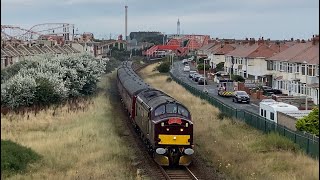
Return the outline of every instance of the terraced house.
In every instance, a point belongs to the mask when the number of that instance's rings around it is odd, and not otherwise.
[[[247,79],[255,80],[257,82],[267,83],[265,84],[271,83],[272,79],[270,75],[268,77],[266,59],[288,48],[287,44],[281,43],[277,44],[268,40],[266,41],[262,38],[257,41],[253,38],[248,39],[244,41],[233,50],[225,54],[225,62],[224,66],[226,72],[237,75],[240,75]],[[279,46],[276,48],[274,47]]]
[[[275,88],[280,89],[286,94],[296,96],[307,96],[313,99],[314,104],[319,105],[319,35],[313,37],[311,41],[302,41],[292,46],[280,53],[267,59],[267,73],[271,74],[274,79],[272,86]]]
[[[71,45],[67,44],[62,45],[56,44],[57,45],[35,44],[22,44],[17,43],[13,44],[1,44],[1,68],[4,68],[18,62],[23,60],[28,57],[41,54],[54,54],[58,56],[65,54],[69,54],[80,53],[80,51],[75,49]]]

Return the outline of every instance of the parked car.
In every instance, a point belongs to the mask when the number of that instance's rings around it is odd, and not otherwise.
[[[250,98],[248,94],[244,91],[235,91],[234,94],[232,101],[235,102],[245,102],[249,104],[250,102]]]
[[[199,86],[200,85],[204,85],[204,82],[207,86],[208,82],[207,84],[207,78],[201,77],[200,77],[198,81]]]
[[[182,62],[183,64],[188,63],[188,60],[187,59],[183,59]]]
[[[195,71],[190,71],[189,76],[189,78],[193,78],[191,77],[195,74],[199,74]]]
[[[190,71],[190,66],[188,65],[186,65],[183,70],[186,72],[186,71]]]
[[[282,91],[278,89],[274,89],[268,86],[262,86],[263,94],[269,96],[273,94],[282,94]]]
[[[195,77],[195,82],[198,82],[201,77],[204,77],[201,75],[199,75]]]
[[[202,77],[203,76],[199,74],[195,74],[192,79],[193,80],[196,82],[198,82],[198,78]]]

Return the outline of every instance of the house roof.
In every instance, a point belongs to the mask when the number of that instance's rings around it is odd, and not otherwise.
[[[251,45],[249,44],[245,44],[238,47],[234,50],[229,52],[229,53],[225,54],[228,56],[245,57],[246,57],[257,49],[260,46],[256,43]]]
[[[289,45],[288,45],[281,43],[280,44],[272,43],[273,44],[269,45],[269,48],[273,49],[274,51],[278,53],[279,52],[281,52],[289,48]]]
[[[234,50],[236,47],[233,43],[233,45],[229,44],[223,44],[225,45],[220,45],[220,47],[214,50],[213,53],[217,55],[223,55],[229,52]]]
[[[216,42],[216,44],[212,47],[208,49],[208,52],[212,52],[213,54],[213,52],[221,47],[221,42]]]
[[[46,53],[55,53],[55,51],[48,46],[46,45],[40,46],[41,47],[41,51],[42,50]]]
[[[205,51],[213,47],[216,43],[209,43],[209,44],[203,46],[198,50],[202,51]]]
[[[312,45],[312,46],[306,49],[299,54],[289,60],[291,62],[298,62],[303,63],[305,61],[309,64],[319,64],[319,44],[315,44],[317,45]]]
[[[254,51],[247,56],[249,58],[255,58],[259,57],[266,58],[270,57],[276,54],[278,52],[270,48],[265,44],[260,44]]]
[[[268,58],[268,60],[283,61],[287,61],[294,57],[298,55],[313,45],[312,44],[311,42],[307,42],[305,43],[298,43],[277,54]]]
[[[1,49],[1,57],[5,57],[8,56],[6,52],[5,53],[4,49]]]

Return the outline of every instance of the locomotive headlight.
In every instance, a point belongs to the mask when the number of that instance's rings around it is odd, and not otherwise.
[[[162,155],[166,153],[166,149],[162,148],[157,148],[156,151],[157,154]]]
[[[192,155],[194,152],[194,150],[190,148],[188,148],[184,150],[184,153],[187,155]]]
[[[169,131],[169,128],[165,129],[168,131]]]
[[[180,130],[182,133],[183,129],[183,128],[181,128]]]
[[[162,128],[164,126],[164,122],[162,122],[161,124]]]
[[[186,123],[186,127],[188,127],[188,123]]]

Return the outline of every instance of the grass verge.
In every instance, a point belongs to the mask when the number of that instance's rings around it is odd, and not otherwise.
[[[231,179],[282,179],[286,180],[303,179],[319,179],[319,161],[313,159],[304,154],[296,148],[296,146],[277,134],[266,135],[261,132],[250,127],[243,122],[235,121],[220,113],[218,109],[201,99],[194,96],[181,86],[173,81],[167,81],[168,75],[159,75],[159,73],[152,71],[157,64],[146,66],[140,73],[146,82],[158,89],[162,90],[186,105],[191,112],[194,125],[194,137],[196,154],[200,156],[203,162],[215,169],[226,174]]]
[[[26,168],[29,163],[33,163],[41,158],[41,156],[39,155],[31,149],[22,146],[9,140],[1,140],[1,175],[3,175],[3,177],[8,177],[19,172],[25,172]]]
[[[9,114],[1,117],[1,139],[6,140],[10,140],[31,148],[43,157],[38,163],[35,163],[28,167],[26,173],[20,173],[10,177],[9,179],[114,179],[135,179],[136,169],[132,164],[136,157],[132,152],[133,147],[129,147],[126,142],[129,132],[123,125],[122,118],[127,118],[124,114],[119,100],[115,100],[116,89],[109,74],[103,78],[99,84],[99,93],[89,101],[83,102],[87,106],[75,112],[69,111],[69,107],[64,106],[56,110],[50,109],[41,112],[36,115],[30,113],[24,116]]]

